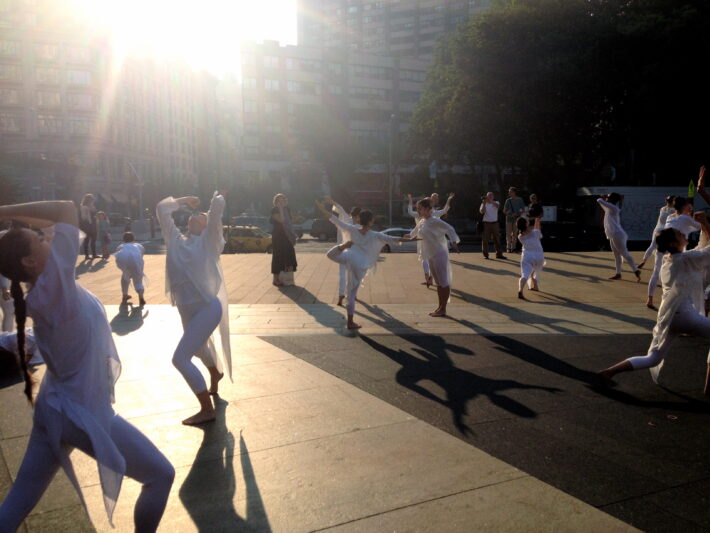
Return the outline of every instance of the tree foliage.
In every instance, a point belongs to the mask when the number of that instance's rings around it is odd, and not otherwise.
[[[460,27],[440,48],[412,123],[414,149],[425,150],[438,160],[519,169],[538,190],[596,182],[613,166],[621,182],[649,185],[656,178],[659,184],[682,180],[701,163],[709,147],[706,123],[710,106],[701,78],[710,60],[710,41],[706,29],[710,20],[710,4],[702,0],[513,0],[500,3]]]

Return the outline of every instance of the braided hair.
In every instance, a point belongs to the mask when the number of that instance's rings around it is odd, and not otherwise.
[[[32,390],[33,386],[33,381],[29,371],[25,351],[25,338],[26,304],[21,283],[30,280],[20,260],[30,254],[30,242],[24,230],[18,229],[12,229],[0,238],[0,273],[11,281],[10,289],[14,304],[17,333],[17,346],[21,371],[25,383],[24,392],[29,402],[33,404]]]

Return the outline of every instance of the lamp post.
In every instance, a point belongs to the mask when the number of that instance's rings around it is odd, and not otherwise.
[[[392,227],[393,221],[393,130],[396,117],[397,116],[391,113],[389,125],[389,145],[388,168],[388,185],[389,227]]]

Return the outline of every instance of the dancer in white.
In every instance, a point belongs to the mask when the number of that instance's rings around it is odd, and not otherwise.
[[[541,232],[541,218],[536,216],[534,226],[531,226],[526,218],[520,217],[517,221],[517,226],[519,233],[518,238],[522,245],[521,266],[521,275],[518,286],[518,298],[525,299],[523,292],[527,281],[530,285],[530,290],[539,291],[539,278],[545,263],[543,250],[541,240],[543,236]]]
[[[710,320],[698,312],[698,300],[702,298],[702,284],[705,270],[710,266],[710,246],[700,250],[683,251],[688,243],[682,232],[672,228],[666,228],[656,238],[658,251],[664,255],[661,277],[663,288],[663,299],[659,309],[657,323],[653,331],[653,339],[647,355],[629,358],[600,372],[599,375],[605,385],[614,386],[613,378],[617,373],[649,368],[654,382],[658,383],[658,377],[674,337],[685,333],[710,339]],[[710,396],[710,355],[709,353],[704,393]],[[703,212],[699,217],[705,234],[710,236],[710,227]]]
[[[654,267],[648,286],[647,300],[646,304],[649,309],[656,309],[653,302],[653,299],[660,271],[662,259],[662,255],[657,253],[655,239],[659,232],[664,229],[668,216],[675,212],[673,205],[675,198],[673,195],[666,198],[666,204],[660,209],[658,219],[653,231],[652,236],[651,243],[649,247],[646,251],[638,268],[641,270],[651,255],[654,257]]]
[[[333,200],[330,196],[326,196],[325,201],[333,205],[332,212],[342,221],[351,225],[359,225],[359,217],[361,208],[356,206],[352,207],[349,213],[338,203]],[[347,268],[345,264],[340,264],[339,271],[339,288],[337,305],[342,306],[345,298],[346,290],[346,284]],[[339,226],[336,226],[337,232],[337,244],[342,244],[350,240],[350,235]]]
[[[622,256],[633,272],[639,282],[640,280],[640,272],[627,249],[627,235],[621,224],[620,217],[620,209],[617,204],[623,199],[618,193],[612,193],[596,200],[604,211],[604,230],[614,254],[616,273],[608,279],[614,280],[621,279],[621,270]]]
[[[425,278],[425,284],[427,288],[431,286],[433,282],[430,269],[429,261],[422,256],[422,244],[420,240],[417,244],[418,259],[422,262],[422,266]],[[447,214],[450,208],[451,202],[455,195],[450,193],[444,206],[441,210],[433,207],[432,212],[432,216],[439,218]],[[408,193],[408,214],[415,219],[415,225],[419,222],[420,217],[413,205],[412,195]],[[438,202],[438,193],[433,193],[431,197],[432,206],[436,206]]]
[[[433,312],[428,314],[433,317],[445,317],[447,304],[450,294],[450,284],[452,279],[449,259],[448,244],[449,239],[455,246],[461,241],[452,226],[440,219],[434,216],[431,201],[427,198],[417,201],[417,209],[420,219],[409,237],[422,239],[422,256],[428,260],[433,278],[437,286],[438,306]]]
[[[702,225],[692,218],[693,206],[684,197],[675,197],[673,204],[674,211],[668,215],[663,229],[668,228],[674,228],[681,232],[687,241],[690,233],[700,230]],[[656,309],[654,302],[654,296],[660,274],[663,256],[657,253],[655,265],[648,284],[647,303],[647,307],[651,309]]]
[[[125,305],[131,297],[128,293],[129,285],[131,281],[139,297],[139,304],[141,307],[145,305],[143,280],[144,278],[144,247],[139,243],[134,242],[135,238],[132,232],[125,232],[123,236],[123,243],[116,248],[115,255],[116,263],[119,269],[122,271],[121,284],[122,297],[121,304]]]
[[[333,261],[346,266],[348,271],[347,284],[347,329],[360,329],[360,325],[354,322],[354,314],[357,292],[368,271],[374,267],[381,250],[385,244],[392,244],[407,241],[412,239],[392,237],[380,232],[370,231],[375,217],[370,210],[360,210],[360,226],[347,224],[335,216],[330,215],[330,221],[350,235],[351,240],[332,248],[327,253],[327,257]],[[329,213],[321,202],[316,201],[317,206],[324,216],[328,217]]]
[[[196,212],[188,219],[188,234],[184,237],[175,225],[171,214],[182,204],[196,210],[200,202],[198,197],[166,198],[157,205],[157,213],[167,248],[166,269],[166,291],[173,305],[177,306],[183,325],[184,333],[174,353],[172,362],[183,376],[200,403],[200,411],[182,422],[187,425],[194,425],[214,420],[216,416],[210,394],[218,394],[218,383],[223,376],[225,366],[231,380],[231,361],[227,294],[219,258],[225,244],[222,226],[222,216],[225,206],[224,197],[215,191],[208,213]],[[209,371],[211,382],[209,390],[201,373],[191,360],[194,355],[198,356]],[[216,329],[220,338],[218,342],[213,342],[211,336]]]
[[[37,503],[61,465],[80,496],[81,490],[70,460],[71,449],[78,448],[96,459],[105,508],[110,522],[125,474],[144,484],[134,510],[135,531],[155,531],[162,517],[174,476],[174,469],[160,451],[139,431],[114,412],[112,407],[115,382],[120,372],[120,363],[104,308],[96,297],[75,282],[75,266],[79,252],[79,233],[76,209],[72,202],[51,201],[0,207],[0,219],[12,219],[39,227],[56,224],[52,244],[30,229],[13,229],[0,239],[0,272],[12,281],[11,290],[15,305],[17,329],[17,344],[27,399],[33,401],[33,386],[27,367],[25,351],[25,320],[28,315],[33,319],[35,338],[48,366],[34,404],[33,426],[26,452],[14,483],[0,507],[0,530],[15,531]],[[25,300],[21,283],[26,283],[30,288]]]

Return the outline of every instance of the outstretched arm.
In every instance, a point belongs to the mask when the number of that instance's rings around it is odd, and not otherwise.
[[[416,218],[418,215],[416,211],[413,207],[413,203],[412,196],[411,194],[407,194],[408,202],[408,215]]]
[[[534,229],[537,230],[541,230],[541,218],[543,217],[535,217],[534,225]]]
[[[340,217],[341,216],[346,214],[346,212],[343,207],[339,203],[334,200],[330,196],[326,196],[325,198],[324,196],[325,201],[331,204],[332,206],[332,212],[334,212],[336,216]]]
[[[180,235],[180,230],[176,227],[171,214],[178,209],[182,205],[186,205],[196,210],[200,203],[199,198],[192,196],[178,198],[168,197],[160,201],[156,207],[156,214],[159,220],[164,240],[167,245],[172,238]]]
[[[439,210],[435,210],[434,215],[439,217],[447,214],[449,210],[451,205],[451,200],[455,197],[454,193],[450,193],[445,204],[443,208]]]
[[[700,169],[697,190],[698,194],[700,194],[706,202],[706,203],[710,204],[710,195],[707,191],[704,184],[704,180],[706,169],[704,165]]]
[[[48,227],[56,223],[63,223],[78,226],[78,218],[75,206],[72,201],[39,201],[35,202],[3,206],[0,206],[0,220],[14,220],[25,223],[37,228],[41,228]]]
[[[225,207],[225,198],[220,192],[215,191],[212,198],[209,210],[207,213],[207,238],[212,246],[220,253],[223,249],[225,243],[223,233],[222,218]]]

